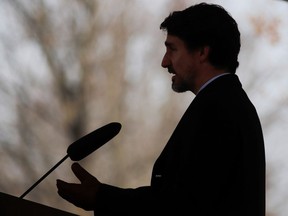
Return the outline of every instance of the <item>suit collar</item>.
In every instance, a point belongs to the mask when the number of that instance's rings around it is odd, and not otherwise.
[[[225,91],[225,89],[229,89],[233,87],[242,88],[242,85],[237,75],[235,74],[228,74],[224,76],[221,76],[213,80],[206,85],[204,89],[203,87],[202,90],[198,92],[199,93],[195,96],[197,97],[201,95],[205,94],[209,92],[219,91],[220,90]]]
[[[205,85],[202,85],[197,94],[202,90],[208,85],[215,80],[220,77],[225,75],[229,75],[231,73],[223,73],[221,74],[220,74],[212,78],[205,83],[203,84]]]

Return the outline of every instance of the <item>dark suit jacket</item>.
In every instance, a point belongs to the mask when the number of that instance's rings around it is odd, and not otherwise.
[[[265,154],[263,136],[260,122],[256,111],[243,89],[237,75],[229,74],[218,78],[205,87],[194,99],[184,114],[164,149],[154,164],[150,186],[141,187],[134,189],[123,189],[104,184],[100,187],[100,191],[96,201],[95,215],[109,215],[108,212],[124,213],[128,215],[167,215],[165,214],[200,216],[265,216]],[[105,214],[100,214],[104,209]]]

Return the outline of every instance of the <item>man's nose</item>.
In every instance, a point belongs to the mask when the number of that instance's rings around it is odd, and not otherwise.
[[[164,55],[162,60],[161,65],[163,68],[167,68],[170,64],[170,61],[167,55],[167,53],[164,54],[166,55]]]

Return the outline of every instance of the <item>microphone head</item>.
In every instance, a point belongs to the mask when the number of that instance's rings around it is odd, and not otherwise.
[[[78,161],[84,158],[99,148],[110,140],[118,134],[121,128],[121,124],[117,122],[112,122],[108,124],[97,129],[82,137],[74,142],[68,147],[67,152],[68,156],[74,161]]]

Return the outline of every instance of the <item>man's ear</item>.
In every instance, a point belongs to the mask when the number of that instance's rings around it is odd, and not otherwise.
[[[200,59],[202,62],[207,61],[208,61],[209,56],[210,52],[210,47],[208,46],[205,46],[201,47],[199,51],[201,52],[199,52],[200,58]]]

